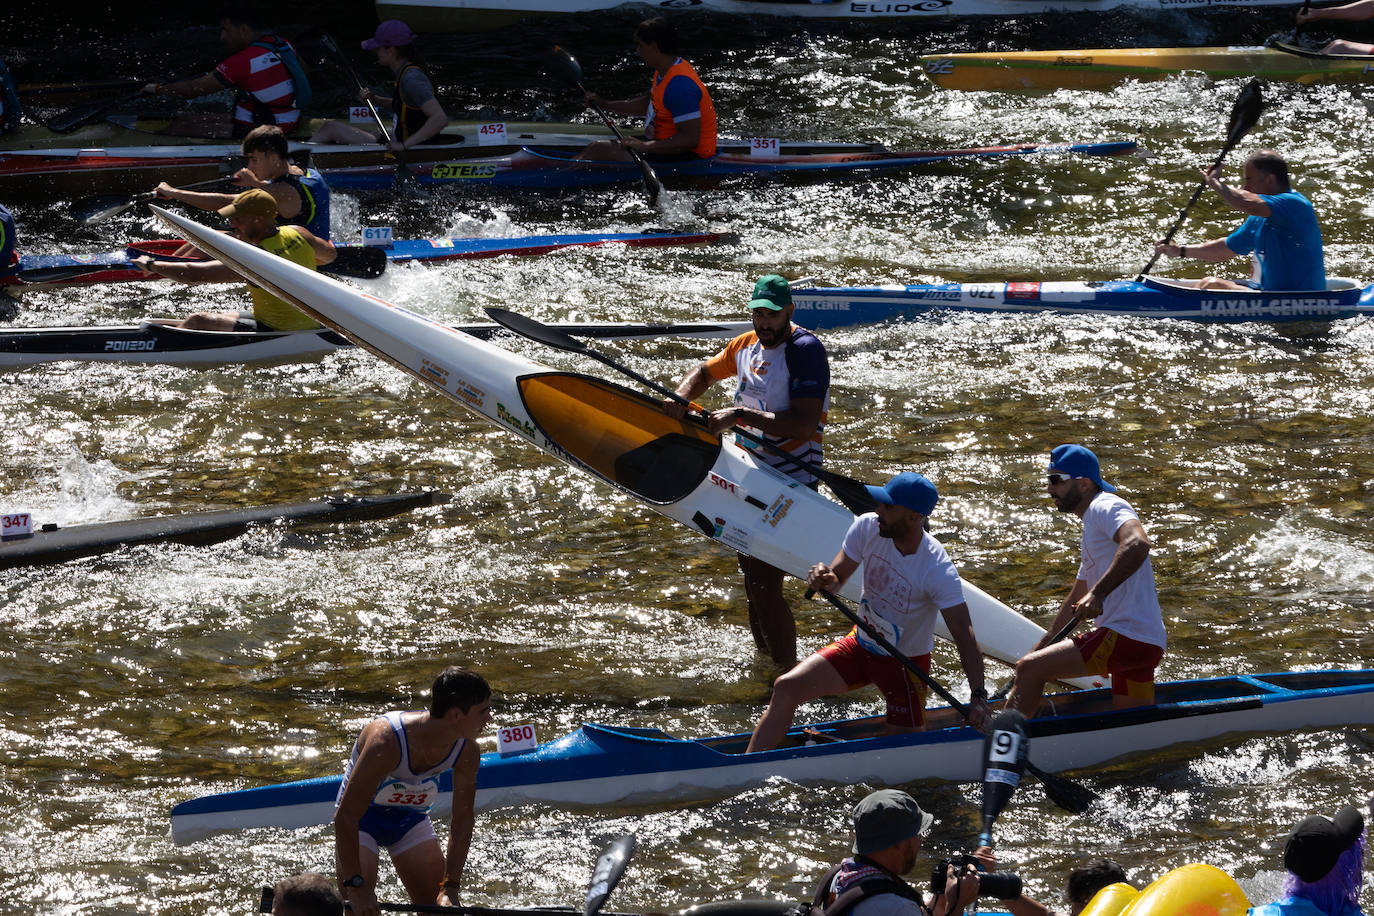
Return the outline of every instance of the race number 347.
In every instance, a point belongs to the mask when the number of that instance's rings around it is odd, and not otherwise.
[[[11,514],[0,515],[0,539],[22,538],[32,535],[32,525],[30,513],[13,513]]]
[[[498,753],[503,755],[523,752],[534,749],[537,745],[534,726],[526,724],[502,728],[498,730],[497,738],[498,742]]]

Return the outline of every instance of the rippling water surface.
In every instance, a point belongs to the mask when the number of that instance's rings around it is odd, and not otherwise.
[[[473,417],[364,353],[344,352],[307,365],[205,368],[60,364],[0,374],[0,505],[64,524],[424,487],[453,492],[451,504],[368,525],[267,528],[212,548],[144,547],[51,568],[7,571],[0,580],[0,912],[250,913],[258,885],[306,868],[333,871],[330,830],[237,833],[178,849],[168,836],[169,807],[202,794],[338,772],[354,733],[376,711],[413,704],[439,667],[457,661],[483,670],[498,690],[498,722],[532,722],[545,740],[590,721],[659,727],[688,736],[747,730],[762,709],[774,671],[754,655],[733,556]],[[1371,664],[1373,323],[1207,326],[1126,318],[955,316],[825,333],[835,379],[827,452],[833,468],[868,480],[920,468],[942,489],[934,526],[968,579],[1044,623],[1076,571],[1078,523],[1052,512],[1041,486],[1046,451],[1063,440],[1091,442],[1156,541],[1156,572],[1171,639],[1162,678]],[[1282,23],[1236,12],[1217,19],[1066,18],[927,29],[794,29],[764,22],[691,23],[694,53],[731,134],[878,139],[898,148],[1138,137],[1149,156],[1103,159],[1051,157],[970,163],[843,184],[739,184],[678,192],[657,212],[632,188],[522,197],[336,198],[336,233],[389,222],[401,236],[638,229],[660,225],[739,232],[739,245],[699,250],[596,250],[392,270],[368,290],[444,321],[480,320],[482,305],[507,306],[543,319],[662,320],[738,317],[754,276],[775,270],[835,283],[1011,278],[1088,279],[1134,275],[1218,148],[1239,83],[1184,78],[1096,93],[1017,95],[938,93],[922,80],[912,54],[924,49],[1075,45],[1257,42]],[[1258,903],[1277,889],[1280,835],[1298,818],[1369,794],[1372,751],[1356,729],[1247,739],[1078,774],[1106,803],[1086,818],[1063,814],[1028,784],[999,823],[999,852],[1038,895],[1057,901],[1064,872],[1086,855],[1110,854],[1140,883],[1188,861],[1211,861],[1235,876]],[[868,787],[804,788],[778,781],[726,800],[662,808],[508,809],[479,816],[464,901],[491,905],[578,903],[600,846],[623,831],[637,831],[641,848],[611,908],[663,910],[734,895],[800,898],[847,844],[847,809]],[[1272,107],[1242,148],[1280,148],[1325,223],[1329,272],[1368,280],[1372,123],[1364,89],[1272,87]],[[530,31],[436,42],[438,70],[457,104],[527,115],[576,113],[521,56],[552,36],[579,53],[596,90],[637,92],[644,78],[622,42],[632,15]],[[19,325],[114,323],[236,300],[233,288],[161,286],[29,295]],[[61,207],[16,206],[28,250],[97,250],[160,231],[144,211],[74,234]],[[976,831],[978,788],[916,782],[909,787],[940,819],[930,845],[941,852],[969,843]],[[640,372],[671,383],[716,345],[668,340],[604,346]],[[845,624],[794,589],[803,650],[820,647]],[[1237,219],[1206,196],[1180,237],[1189,242],[1223,234]],[[606,374],[600,365],[509,339],[503,343],[550,365]],[[813,718],[868,713],[877,697],[865,693],[808,707]],[[936,667],[959,686],[955,656],[941,648]],[[388,871],[385,896],[403,896]]]

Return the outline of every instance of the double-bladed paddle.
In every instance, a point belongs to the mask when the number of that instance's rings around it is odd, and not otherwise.
[[[393,155],[397,163],[395,176],[398,184],[415,181],[415,177],[408,165],[406,157],[390,149],[392,137],[371,100],[364,97],[367,106],[378,127],[389,152]],[[331,35],[324,32],[321,36],[321,43],[339,60],[361,94],[365,91],[365,87],[352,65],[349,59]]]
[[[586,96],[589,95],[582,82],[583,72],[580,64],[568,51],[555,44],[550,56],[550,68],[566,81],[573,85]],[[628,147],[624,147],[637,164],[641,173],[650,205],[655,205],[663,191],[662,183],[650,165],[639,152]],[[625,138],[617,126],[602,107],[588,99],[589,103],[623,145]]]
[[[876,628],[851,609],[845,601],[829,591],[819,591],[823,596],[845,616],[930,689],[934,691],[968,722],[970,714],[967,706],[959,701],[939,682],[904,654]],[[1097,795],[1089,789],[1066,778],[1043,770],[1026,759],[1024,767],[1041,781],[1050,800],[1060,807],[1072,813],[1084,813],[1097,799]],[[1029,739],[1025,738],[1028,752]]]
[[[84,226],[90,226],[104,221],[140,204],[147,203],[157,199],[155,190],[138,193],[119,200],[111,205],[108,198],[98,199],[93,203],[89,202],[79,210],[74,206],[74,216]],[[181,186],[185,189],[204,188],[223,183],[229,178],[227,173],[218,177]],[[93,206],[99,209],[88,209]]]
[[[588,356],[629,377],[659,394],[688,408],[692,417],[698,422],[705,423],[704,417],[694,411],[695,406],[676,392],[638,373],[616,360],[591,348],[584,342],[526,316],[502,308],[488,307],[484,310],[492,320],[518,334],[557,349]],[[759,436],[735,425],[730,429],[739,436],[765,448],[825,482],[844,505],[857,515],[873,510],[875,503],[864,483],[801,460]]]
[[[1216,170],[1228,154],[1257,123],[1263,110],[1262,82],[1253,78],[1241,91],[1232,109],[1228,125],[1226,142],[1209,171]],[[1188,213],[1199,199],[1207,184],[1205,177],[1199,184],[1188,203],[1180,211],[1177,219],[1162,241],[1167,246],[1182,225]],[[1135,279],[1139,283],[1153,267],[1161,255],[1157,250]]]
[[[623,875],[635,848],[634,834],[627,834],[608,846],[597,861],[583,907],[583,916],[597,916]],[[502,908],[455,906],[443,906],[435,904],[399,904],[379,901],[379,908],[385,912],[436,914],[440,916],[537,916],[550,910],[546,908]],[[273,907],[274,889],[265,885],[260,892],[259,913],[270,913]]]
[[[984,773],[982,787],[982,820],[978,845],[992,848],[992,829],[996,819],[1009,802],[1019,784],[1028,762],[1029,739],[1026,732],[1024,715],[1015,709],[1003,709],[994,714],[984,741]]]
[[[131,246],[126,249],[126,261],[66,265],[18,270],[17,276],[21,284],[57,284],[96,273],[135,269],[131,261],[146,254],[157,260],[171,262],[193,262],[207,260],[202,257],[179,257]],[[374,279],[384,274],[388,261],[384,250],[378,247],[343,246],[336,249],[336,257],[332,262],[317,266],[321,273],[360,279]]]

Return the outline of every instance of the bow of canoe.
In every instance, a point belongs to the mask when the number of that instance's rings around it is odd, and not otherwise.
[[[1306,52],[1286,45],[1179,48],[1135,48],[957,53],[922,56],[919,60],[926,75],[940,88],[960,90],[996,90],[1107,89],[1129,80],[1158,80],[1186,72],[1202,73],[1213,79],[1259,76],[1268,80],[1310,83],[1322,80],[1374,81],[1374,58]]]

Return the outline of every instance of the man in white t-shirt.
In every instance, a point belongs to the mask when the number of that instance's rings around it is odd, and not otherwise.
[[[1051,451],[1047,489],[1059,512],[1072,512],[1083,520],[1081,561],[1076,580],[1050,628],[1033,650],[1017,662],[1014,685],[1006,704],[1032,717],[1038,709],[1045,684],[1052,680],[1095,674],[1110,674],[1113,703],[1118,709],[1154,703],[1154,673],[1167,642],[1149,554],[1151,544],[1136,513],[1127,502],[1114,494],[1116,488],[1102,479],[1098,458],[1083,445],[1063,444]],[[1051,644],[1052,637],[1074,620],[1096,620],[1095,629]]]
[[[847,532],[842,547],[830,564],[818,563],[809,571],[808,583],[813,589],[834,592],[863,564],[863,596],[859,613],[902,653],[929,672],[936,613],[942,616],[959,653],[971,690],[970,708],[972,725],[981,729],[989,714],[982,659],[957,571],[941,544],[925,531],[925,522],[939,498],[935,486],[919,473],[905,472],[895,476],[883,487],[866,487],[877,504],[876,511],[857,517]],[[773,749],[781,742],[800,703],[874,684],[881,689],[887,704],[886,723],[889,732],[918,731],[924,728],[925,687],[905,667],[856,627],[846,636],[816,652],[775,681],[772,697],[748,745],[749,752]]]

